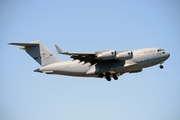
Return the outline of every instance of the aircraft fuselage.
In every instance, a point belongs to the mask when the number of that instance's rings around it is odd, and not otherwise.
[[[143,68],[153,66],[157,64],[162,64],[163,62],[169,58],[170,54],[166,51],[164,49],[156,48],[147,48],[135,50],[119,51],[111,50],[99,51],[91,53],[79,53],[63,52],[56,44],[55,46],[59,54],[63,54],[71,56],[73,60],[71,61],[67,61],[63,62],[47,48],[45,47],[41,41],[37,40],[29,43],[10,43],[11,45],[15,45],[20,46],[20,48],[24,50],[37,62],[41,65],[41,66],[43,66],[33,71],[49,74],[55,74],[72,76],[91,77],[97,77],[101,78],[105,77],[108,81],[110,81],[112,76],[116,81],[119,78],[117,77],[127,72],[132,73],[134,73],[141,72]],[[164,66],[160,65],[161,70]]]
[[[128,60],[108,60],[100,62],[99,62],[96,64],[92,65],[89,63],[79,62],[81,61],[77,60],[62,62],[54,63],[43,67],[39,69],[39,72],[44,72],[48,74],[57,74],[74,76],[91,77],[98,77],[98,74],[101,73],[110,72],[113,76],[113,74],[120,75],[127,72],[133,73],[142,71],[142,67],[143,68],[149,67],[163,62],[171,55],[169,53],[162,49],[156,48],[144,48],[146,49],[133,50],[133,58]]]

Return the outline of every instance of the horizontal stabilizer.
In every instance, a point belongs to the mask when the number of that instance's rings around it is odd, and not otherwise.
[[[38,45],[40,43],[9,43],[9,45],[14,45],[21,46],[25,46],[23,47],[30,46],[28,47]]]

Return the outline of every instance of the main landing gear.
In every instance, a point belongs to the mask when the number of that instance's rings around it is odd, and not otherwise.
[[[118,77],[115,75],[113,75],[113,79],[116,80],[118,80]]]
[[[111,81],[111,77],[109,76],[107,76],[105,77],[107,81]],[[116,80],[118,80],[118,77],[115,75],[113,75],[113,79]]]
[[[105,77],[107,81],[111,81],[110,73],[108,72],[106,72],[105,75]]]
[[[111,81],[111,76],[114,80],[118,80],[117,74],[116,76],[115,73],[112,77],[112,74],[109,72],[104,73],[106,74],[100,73],[99,72],[98,77],[103,78],[104,76],[107,81]]]
[[[105,75],[105,77],[107,81],[111,81],[111,74],[108,72],[106,72]],[[118,80],[118,79],[117,75],[114,75],[112,76],[114,80]]]
[[[107,81],[111,81],[111,77],[109,76],[107,76],[105,77]]]

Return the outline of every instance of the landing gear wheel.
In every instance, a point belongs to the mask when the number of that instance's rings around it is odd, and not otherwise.
[[[107,76],[105,77],[107,81],[111,81],[111,80],[110,76]]]
[[[163,65],[158,66],[162,69],[164,68]]]
[[[107,81],[111,81],[111,77],[109,76],[112,75],[108,72],[106,72],[105,75],[105,77]]]
[[[118,77],[115,75],[113,75],[113,79],[116,80],[118,80]]]

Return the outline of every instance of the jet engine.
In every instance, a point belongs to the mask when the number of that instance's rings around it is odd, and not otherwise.
[[[100,53],[97,54],[97,58],[103,60],[111,60],[116,58],[116,51],[110,50],[108,51],[107,51]]]
[[[132,51],[123,51],[125,52],[120,52],[116,55],[116,59],[120,60],[124,60],[131,59],[133,58],[133,54]]]
[[[114,59],[119,60],[123,60],[132,59],[133,55],[132,51],[128,51],[118,52],[117,54],[117,52],[113,50],[108,50],[110,51],[107,51],[100,53],[97,54],[97,59],[104,60],[113,60]]]

